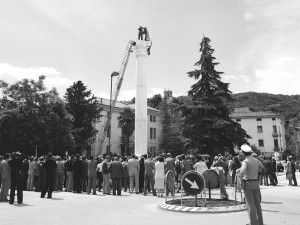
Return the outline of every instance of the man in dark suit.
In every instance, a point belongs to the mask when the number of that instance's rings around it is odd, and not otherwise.
[[[117,195],[121,195],[121,180],[123,173],[122,167],[122,163],[120,162],[118,157],[116,157],[115,156],[114,161],[111,162],[111,167],[110,176],[112,180],[113,191],[113,195],[116,195],[116,189],[117,191]]]
[[[42,189],[41,194],[41,198],[44,198],[46,193],[47,191],[48,193],[47,198],[52,198],[52,194],[54,187],[55,169],[56,171],[57,165],[55,161],[51,152],[49,152],[47,156],[47,158],[44,164],[45,178],[45,183]]]
[[[88,176],[88,161],[87,161],[85,156],[83,156],[82,159],[82,190],[83,192],[87,192],[87,188]]]
[[[11,155],[11,159],[12,158],[9,162],[9,163],[11,170],[11,182],[10,199],[9,204],[14,204],[15,190],[17,187],[17,196],[18,204],[21,204],[23,201],[22,173],[21,171],[22,165],[22,158],[20,153],[18,151],[17,153],[13,152]]]
[[[156,196],[156,191],[154,187],[154,175],[155,165],[153,161],[153,159],[151,155],[149,155],[148,159],[146,154],[144,157],[145,158],[144,165],[145,169],[144,180],[144,195],[148,194],[147,193],[148,186],[151,186],[151,188],[153,196]]]
[[[80,156],[77,152],[76,157],[76,158],[73,164],[73,180],[74,184],[73,193],[81,193],[82,191],[82,170],[83,166],[82,162],[80,158]]]

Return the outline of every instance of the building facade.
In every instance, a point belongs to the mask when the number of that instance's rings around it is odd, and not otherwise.
[[[103,132],[104,123],[106,120],[104,116],[98,121],[93,125],[99,132],[96,140],[91,146],[91,155],[102,155],[110,150],[112,153],[123,154],[125,150],[125,141],[126,139],[122,133],[122,129],[118,127],[118,118],[124,107],[130,107],[134,109],[134,105],[130,105],[119,102],[116,102],[115,106],[112,109],[111,125],[110,148],[108,147],[109,141],[109,132],[107,132],[102,149],[99,149],[99,142],[100,132]],[[148,106],[147,112],[148,114],[148,120],[147,127],[148,125],[147,134],[148,138],[147,139],[147,149],[148,153],[152,153],[156,154],[158,152],[159,144],[159,135],[161,131],[161,127],[159,117],[159,110]],[[98,99],[101,107],[103,108],[102,115],[104,115],[109,111],[109,99],[99,98]],[[130,138],[130,149],[134,150],[134,133]]]
[[[254,145],[258,147],[259,150],[263,153],[271,154],[272,153],[277,152],[281,154],[286,150],[285,131],[285,120],[278,114],[271,112],[264,112],[262,111],[258,112],[254,112],[249,109],[249,107],[242,108],[235,108],[233,113],[231,113],[231,118],[237,122],[240,123],[242,128],[246,131],[248,135],[252,137],[249,141],[250,145]]]

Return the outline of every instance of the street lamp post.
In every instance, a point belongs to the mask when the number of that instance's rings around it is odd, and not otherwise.
[[[111,150],[111,125],[112,111],[111,107],[112,95],[112,79],[114,76],[118,76],[120,74],[117,72],[113,72],[111,75],[111,79],[110,94],[110,100],[109,115],[109,124],[108,131],[109,135],[108,146],[108,152],[112,151]]]

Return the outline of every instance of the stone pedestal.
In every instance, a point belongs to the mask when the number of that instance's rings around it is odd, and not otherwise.
[[[135,50],[136,56],[136,84],[135,107],[135,154],[139,156],[143,154],[147,154],[147,149],[148,131],[147,122],[148,118],[147,113],[147,88],[146,84],[147,72],[147,61],[148,53],[147,55],[148,42],[146,41],[140,40],[136,42]]]

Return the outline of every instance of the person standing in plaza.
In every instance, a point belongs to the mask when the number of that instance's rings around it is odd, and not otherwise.
[[[94,159],[94,155],[90,156],[90,160],[88,162],[88,181],[87,194],[89,194],[91,193],[91,189],[93,189],[93,194],[96,195],[96,187],[97,171],[96,173],[97,167],[97,163]]]
[[[133,188],[135,183],[135,190],[136,194],[139,194],[139,169],[140,171],[139,161],[133,153],[131,159],[129,159],[127,168],[128,170],[129,177],[130,183],[130,191],[131,195],[133,192]]]
[[[103,161],[101,157],[98,157],[97,164],[97,175],[98,191],[100,192],[102,188],[103,178],[102,169]]]
[[[271,161],[272,171],[271,170],[272,174],[271,175],[273,179],[273,184],[274,186],[278,184],[278,180],[276,174],[277,167],[276,169],[277,164],[275,158],[276,157],[272,157]]]
[[[129,180],[128,165],[127,157],[123,157],[122,167],[123,171],[123,178],[122,178],[123,180],[124,192],[128,191],[126,190],[129,189]]]
[[[154,187],[154,175],[155,165],[153,161],[151,154],[148,158],[146,154],[144,164],[145,169],[144,180],[144,195],[148,194],[147,193],[147,188],[149,185],[150,184],[153,196],[156,196],[156,191]]]
[[[103,183],[103,194],[111,195],[110,194],[110,168],[111,170],[110,165],[110,163],[111,159],[109,155],[108,154],[102,164]]]
[[[7,152],[4,156],[4,161],[3,159],[0,163],[1,164],[0,167],[1,185],[0,200],[1,201],[8,201],[7,197],[11,182],[11,169],[9,164],[10,154],[8,153]]]
[[[27,191],[33,191],[34,184],[34,180],[36,167],[36,161],[35,163],[34,158],[35,157],[31,156],[28,162],[28,170],[27,187]]]
[[[85,155],[84,157],[83,155],[82,160],[82,179],[81,177],[82,183],[82,190],[83,192],[87,192],[87,188],[88,176],[88,162]]]
[[[11,170],[11,178],[10,197],[9,204],[13,204],[14,202],[15,194],[15,190],[17,187],[17,198],[18,204],[22,204],[23,202],[23,186],[22,167],[22,157],[20,153],[18,152],[13,152],[11,156],[12,159],[9,162],[9,163]]]
[[[296,167],[295,162],[291,156],[290,155],[291,158],[290,163],[291,161],[291,165],[292,179],[294,184],[293,185],[293,186],[297,186],[297,181],[296,176],[295,172],[296,174]]]
[[[241,146],[241,150],[245,156],[244,162],[243,160],[241,170],[238,175],[241,180],[242,184],[241,185],[244,191],[247,209],[247,210],[251,225],[263,225],[263,218],[261,206],[260,201],[260,189],[258,181],[258,172],[264,167],[261,162],[253,157],[251,152],[252,150],[250,146],[245,144]]]
[[[114,194],[115,196],[117,191],[117,195],[122,195],[121,194],[121,184],[123,171],[122,167],[122,163],[120,162],[118,157],[114,157],[114,161],[111,162],[111,166],[110,175],[112,182],[113,192],[113,196]]]
[[[82,162],[80,158],[80,154],[78,152],[76,155],[76,158],[73,164],[73,193],[82,193],[82,172],[83,166]]]
[[[63,187],[64,173],[64,164],[61,160],[61,157],[59,156],[58,155],[56,163],[57,165],[56,177],[55,181],[56,179],[56,183],[55,186],[56,184],[55,190],[59,191],[63,191]]]
[[[164,182],[165,180],[165,171],[164,158],[161,156],[160,156],[155,164],[155,177],[154,175],[155,180],[154,189],[155,187],[158,197],[163,197],[163,194],[165,186]]]
[[[47,198],[52,198],[52,194],[54,187],[54,181],[56,169],[57,167],[56,162],[53,158],[52,152],[49,152],[47,156],[47,158],[44,165],[45,175],[45,183],[42,189],[41,194],[41,198],[44,198],[46,194],[47,191],[48,193]]]
[[[139,193],[143,193],[144,183],[144,176],[145,172],[144,161],[145,160],[143,154],[140,158],[139,163],[140,168],[139,173]]]
[[[73,189],[73,163],[74,155],[73,155],[69,157],[65,163],[64,166],[66,173],[67,178],[66,181],[66,186],[65,191],[71,192]]]
[[[190,162],[189,157],[187,157],[184,155],[181,156],[182,160],[181,163],[182,171],[182,175],[186,174],[185,173],[193,170],[193,165],[191,161]]]

